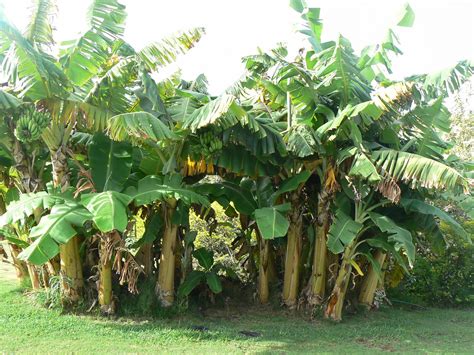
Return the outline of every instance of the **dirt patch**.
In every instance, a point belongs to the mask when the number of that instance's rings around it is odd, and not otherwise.
[[[356,343],[363,345],[368,348],[382,350],[380,351],[390,352],[394,352],[395,350],[393,346],[389,344],[377,344],[374,340],[370,339],[362,338],[356,338]]]
[[[16,276],[14,268],[10,263],[0,261],[0,280],[16,280]]]

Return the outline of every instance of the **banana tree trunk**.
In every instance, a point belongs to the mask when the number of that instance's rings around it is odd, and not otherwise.
[[[100,266],[99,289],[99,302],[100,308],[102,313],[107,314],[111,314],[113,309],[112,304],[112,265],[110,261],[103,263],[101,262]]]
[[[298,194],[292,194],[292,208],[289,215],[289,219],[290,223],[287,235],[287,246],[285,258],[285,265],[284,276],[283,293],[282,297],[285,304],[290,308],[296,308],[299,291],[299,279],[300,261],[302,244],[302,229],[303,225],[302,220],[302,216],[300,212],[300,206],[298,202]]]
[[[100,256],[99,261],[99,290],[98,294],[100,308],[102,313],[107,315],[112,314],[114,308],[112,304],[112,267],[111,252],[107,249],[110,244],[111,233],[106,234],[101,236],[99,243],[99,252]]]
[[[82,297],[82,288],[84,284],[82,270],[82,265],[79,252],[79,240],[77,236],[75,236],[68,241],[67,243],[60,246],[61,269],[63,296],[63,303],[69,303],[74,304]],[[60,187],[63,192],[70,186],[66,149],[65,145],[61,145],[58,149],[50,151],[51,155],[53,180],[54,187]]]
[[[322,304],[325,295],[327,274],[327,253],[327,235],[329,227],[329,194],[325,190],[319,195],[318,204],[318,213],[317,222],[315,225],[316,233],[313,265],[311,279],[311,287],[309,291],[308,300],[309,305],[314,306]]]
[[[15,165],[15,169],[19,172],[19,176],[21,181],[21,187],[22,192],[27,193],[34,192],[37,187],[39,182],[36,178],[34,171],[32,171],[30,162],[20,143],[17,139],[14,139],[13,150],[13,158]]]
[[[143,269],[146,275],[148,276],[152,274],[153,272],[153,244],[151,243],[145,243],[141,248],[140,252],[141,264],[143,265]]]
[[[163,307],[168,307],[172,305],[174,301],[174,288],[175,266],[175,257],[177,238],[177,234],[178,226],[172,223],[172,217],[177,205],[177,200],[171,199],[164,203],[163,204],[163,210],[165,226],[162,242],[158,278],[156,289],[158,296]]]
[[[18,258],[18,256],[20,252],[20,248],[16,245],[12,244],[8,244],[10,248],[10,253],[15,270],[18,280],[22,283],[28,273],[28,269],[26,263]]]
[[[43,265],[40,270],[41,270],[41,275],[43,286],[46,289],[48,289],[50,284],[50,276],[46,265]]]
[[[379,278],[377,274],[372,265],[370,265],[369,269],[363,282],[359,296],[359,302],[364,305],[370,308],[373,304],[374,300],[375,292],[379,283]],[[386,257],[386,253],[381,250],[377,250],[375,254],[374,258],[379,264],[382,268]]]
[[[3,215],[6,211],[6,205],[4,199],[2,195],[0,195],[0,215]],[[4,181],[3,182],[4,184],[8,186],[8,183]],[[0,177],[3,181],[4,180],[3,176],[0,175]]]
[[[340,321],[342,318],[342,311],[345,299],[347,288],[350,280],[352,268],[351,262],[354,252],[355,247],[355,243],[353,243],[347,247],[344,253],[340,268],[339,267],[338,275],[336,279],[334,287],[328,301],[325,312],[325,318],[329,318],[335,321]]]
[[[39,290],[41,287],[40,279],[39,274],[37,270],[34,265],[33,265],[29,263],[27,265],[28,272],[30,277],[32,289],[35,290]]]
[[[74,304],[78,302],[82,295],[83,281],[82,266],[80,262],[78,239],[73,237],[69,242],[60,246],[60,267],[61,283],[63,299],[63,304]]]
[[[57,276],[60,272],[60,262],[59,255],[49,260],[49,261],[47,265],[51,275]]]
[[[44,288],[49,288],[50,286],[50,278],[57,275],[57,272],[53,265],[51,261],[48,261],[47,263],[43,265],[41,270],[42,274],[41,273]]]
[[[269,299],[269,276],[270,268],[269,268],[271,260],[270,259],[270,242],[262,238],[257,228],[256,232],[258,240],[259,248],[259,269],[258,288],[258,292],[260,303],[264,304],[268,303]]]
[[[63,192],[70,186],[70,179],[67,158],[66,148],[62,145],[60,148],[54,151],[51,151],[52,170],[53,178],[53,183],[55,187],[60,187]]]

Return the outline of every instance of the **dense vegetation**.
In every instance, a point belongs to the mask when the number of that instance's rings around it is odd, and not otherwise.
[[[132,294],[147,294],[150,315],[159,307],[185,306],[194,292],[213,300],[225,287],[239,282],[254,286],[259,301],[264,305],[277,296],[285,307],[322,310],[324,317],[340,321],[345,306],[359,303],[371,307],[380,303],[387,273],[410,273],[421,244],[426,248],[443,248],[445,240],[440,220],[468,244],[472,236],[441,206],[443,201],[457,206],[461,218],[473,218],[472,165],[449,152],[450,113],[443,101],[471,77],[474,67],[466,60],[440,73],[413,76],[403,81],[391,81],[391,56],[401,54],[394,29],[388,29],[385,40],[356,54],[345,36],[329,42],[321,42],[322,23],[317,8],[308,8],[302,0],[292,0],[291,5],[301,16],[309,47],[293,58],[283,46],[243,58],[246,70],[239,81],[220,96],[209,95],[205,76],[188,82],[176,75],[157,83],[154,74],[196,45],[205,31],[198,27],[136,50],[123,40],[125,9],[117,0],[95,0],[88,14],[89,29],[79,38],[64,44],[58,53],[50,20],[54,7],[53,1],[35,1],[29,26],[22,33],[0,13],[0,50],[6,82],[0,92],[1,230],[20,279],[30,278],[33,290],[45,289],[48,295],[56,295],[65,308],[97,300],[103,314],[115,313],[125,289]],[[415,16],[408,5],[397,26],[411,27]],[[203,220],[208,225],[208,238],[195,230]],[[209,238],[213,232],[224,236],[217,242]]]

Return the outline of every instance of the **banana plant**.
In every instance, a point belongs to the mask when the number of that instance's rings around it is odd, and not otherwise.
[[[132,202],[135,207],[146,205],[153,205],[160,200],[162,206],[165,225],[164,235],[174,233],[178,226],[172,222],[174,217],[168,214],[168,205],[172,203],[176,204],[180,201],[186,204],[197,203],[207,205],[206,199],[183,186],[179,175],[159,176],[146,176],[137,182],[130,180],[132,164],[132,146],[125,142],[114,142],[102,134],[95,134],[89,146],[89,155],[92,179],[98,194],[88,194],[82,197],[82,201],[95,217],[93,221],[100,231],[105,234],[105,240],[110,237],[110,233],[122,233],[127,229],[130,211],[126,206]],[[171,293],[171,304],[174,293],[174,276],[166,280],[170,288],[166,293]],[[111,267],[110,260],[104,260],[103,267],[104,275],[109,275]],[[106,217],[110,213],[118,217],[112,220]],[[105,300],[106,306],[110,304],[110,296]],[[104,165],[104,160],[99,158],[104,155],[108,157]],[[162,302],[166,302],[166,298],[161,294],[159,296],[164,298]],[[111,285],[110,277],[107,281],[107,285]],[[164,243],[161,249],[166,249]],[[168,248],[172,251],[176,248]],[[165,236],[163,242],[167,241]],[[162,260],[166,259],[163,255]]]
[[[381,270],[381,265],[370,254],[364,251],[365,245],[382,248],[386,252],[391,252],[396,259],[406,268],[404,260],[405,257],[411,266],[415,257],[415,248],[411,233],[398,225],[390,218],[383,214],[382,207],[390,202],[387,198],[378,199],[374,192],[360,184],[356,186],[347,187],[347,192],[341,192],[338,203],[336,203],[337,209],[333,223],[329,229],[327,245],[329,250],[335,254],[342,254],[341,261],[333,289],[328,299],[325,311],[325,317],[338,321],[341,320],[344,301],[353,268],[357,271],[358,275],[363,276],[363,272],[356,260],[358,256],[363,255],[371,262],[374,270]],[[353,203],[347,198],[347,194],[351,195]]]
[[[86,222],[93,223],[94,227],[102,234],[104,241],[114,233],[123,233],[127,228],[129,217],[129,204],[133,202],[136,206],[151,204],[158,200],[162,201],[181,200],[186,203],[196,203],[207,204],[207,200],[194,192],[183,187],[179,176],[170,176],[166,178],[155,176],[148,176],[139,181],[135,186],[129,186],[125,189],[129,177],[132,164],[131,147],[128,143],[113,142],[104,135],[99,133],[92,138],[89,147],[89,154],[92,183],[89,191],[82,191],[79,197],[73,197],[71,191],[63,193],[53,188],[48,192],[39,192],[35,194],[22,195],[19,201],[10,204],[6,214],[2,216],[2,225],[15,223],[33,214],[36,209],[40,207],[50,213],[43,216],[36,227],[31,230],[30,239],[35,241],[21,253],[20,257],[36,264],[43,264],[58,254],[60,246],[65,244],[77,234],[77,227],[83,227]],[[111,296],[110,288],[111,284],[111,255],[109,251],[107,258],[101,263],[101,293],[99,294],[102,306],[106,307],[110,306]],[[106,156],[106,161],[97,158]],[[106,280],[102,275],[108,275]],[[108,246],[104,245],[101,251]]]
[[[245,156],[233,154],[238,147],[236,131],[248,129],[266,136],[265,130],[269,122],[259,122],[242,107],[234,96],[226,94],[218,97],[212,97],[205,93],[205,81],[199,78],[191,84],[183,83],[174,93],[173,97],[165,101],[168,105],[167,110],[171,120],[164,123],[150,112],[142,112],[123,114],[111,118],[109,134],[114,140],[129,140],[135,145],[142,147],[145,154],[140,165],[142,171],[148,174],[163,174],[171,177],[173,181],[179,176],[195,181],[195,176],[202,176],[215,173],[215,165],[229,171],[242,172],[243,164],[248,164],[254,175],[256,167],[264,166],[263,162],[246,161]],[[171,222],[178,206],[176,199],[169,199],[163,204],[165,221],[165,225],[157,287],[163,305],[170,306],[174,298],[174,256],[177,239],[177,226]],[[222,140],[231,144],[235,149],[224,149]],[[272,137],[276,137],[276,132],[270,132]]]
[[[50,49],[54,46],[53,27],[49,20],[55,11],[55,6],[50,0],[36,1],[33,6],[32,15],[24,35],[1,14],[0,21],[2,48],[6,50],[5,61],[6,75],[8,82],[19,97],[36,105],[36,109],[49,116],[44,126],[39,125],[35,116],[29,117],[26,127],[30,137],[34,136],[36,130],[41,129],[41,137],[50,151],[53,177],[53,181],[56,187],[66,190],[69,185],[69,176],[67,146],[73,128],[79,114],[81,103],[73,97],[74,83],[69,79],[79,70],[77,65],[75,71],[61,65],[58,59],[52,55]],[[91,7],[87,20],[90,27],[88,34],[95,34],[94,38],[100,45],[88,45],[90,58],[104,57],[107,48],[123,29],[123,6],[116,1],[95,1]],[[62,274],[73,281],[71,288],[63,282],[64,295],[74,303],[79,299],[80,289],[83,282],[79,270],[82,266],[79,258],[77,238],[72,238],[69,243],[61,246],[62,259],[71,261],[62,263]],[[73,56],[82,50],[70,54],[69,58],[76,64],[79,56]],[[78,42],[85,44],[88,38],[84,36]],[[86,64],[82,60],[82,67]],[[93,69],[89,67],[86,71]]]
[[[137,92],[137,97],[132,93],[138,73],[142,73],[143,80],[151,80],[148,72],[173,61],[179,53],[185,53],[203,34],[203,29],[196,29],[148,46],[141,51],[136,52],[122,40],[126,15],[125,7],[116,0],[106,0],[94,1],[89,9],[86,21],[88,28],[78,39],[65,43],[59,57],[54,57],[51,50],[54,46],[53,26],[50,21],[56,8],[51,0],[34,1],[31,18],[24,35],[0,13],[1,48],[5,50],[5,71],[8,82],[14,92],[25,101],[35,104],[37,110],[49,116],[46,126],[38,126],[35,117],[29,117],[24,124],[28,138],[34,137],[39,130],[42,139],[50,151],[54,184],[65,190],[70,185],[68,160],[69,140],[76,125],[97,131],[104,130],[107,126],[107,120],[110,116],[109,111],[117,113],[131,110],[140,100],[147,101],[147,95],[155,102],[159,102],[159,94]],[[67,263],[63,263],[63,275],[74,280],[74,271],[81,267],[78,252],[77,238],[73,238],[69,244],[62,246],[62,257],[66,260],[75,260],[75,266],[71,271]],[[78,300],[80,285],[73,286],[71,295],[66,295],[73,301]],[[16,144],[16,157],[26,159]],[[136,97],[131,102],[129,97]]]

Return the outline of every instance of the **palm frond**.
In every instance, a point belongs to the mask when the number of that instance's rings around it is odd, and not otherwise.
[[[216,165],[224,169],[228,172],[232,172],[244,176],[256,177],[261,176],[273,176],[277,174],[279,169],[278,164],[268,157],[260,158],[251,154],[250,152],[244,149],[240,145],[228,144],[223,148],[222,152],[217,160]]]
[[[124,33],[125,26],[125,22],[127,15],[124,5],[120,4],[117,0],[93,0],[88,10],[87,19],[88,26],[105,39],[114,40],[119,37]]]
[[[425,75],[416,76],[408,78],[408,80],[414,80],[422,83],[422,87],[426,94],[433,98],[437,98],[440,96],[447,96],[459,90],[461,86],[473,76],[474,72],[474,62],[469,60],[463,60],[450,67],[444,69],[437,72]]]
[[[382,232],[387,233],[389,242],[393,243],[396,251],[403,249],[406,254],[410,264],[412,266],[415,258],[415,246],[413,242],[411,233],[407,230],[399,226],[392,220],[386,216],[378,214],[373,212],[369,212],[368,214],[373,223],[379,228]]]
[[[177,92],[178,96],[171,97],[168,101],[168,112],[172,120],[176,122],[182,122],[201,106],[201,102],[191,95],[178,95],[183,92]]]
[[[22,101],[13,95],[3,90],[0,90],[0,109],[3,110],[13,110],[24,104],[23,101]]]
[[[286,137],[287,141],[287,149],[291,152],[296,156],[300,158],[308,157],[317,153],[319,146],[316,137],[313,132],[309,127],[305,125],[300,124],[298,125],[293,125],[288,133]]]
[[[29,237],[35,241],[20,253],[19,258],[30,262],[37,265],[44,264],[59,253],[59,245],[67,243],[77,233],[74,227],[81,227],[87,220],[91,219],[90,213],[83,207],[75,203],[66,203],[54,206],[50,214],[43,217],[38,225],[32,228]]]
[[[50,209],[57,204],[61,204],[70,198],[66,195],[51,194],[45,191],[41,191],[37,193],[21,194],[19,200],[11,202],[7,207],[7,211],[0,218],[0,227],[17,222],[33,215],[34,211],[39,208],[44,209]]]
[[[345,247],[350,244],[355,240],[363,226],[362,224],[354,220],[340,209],[336,213],[335,219],[330,228],[328,234],[327,246],[330,251],[336,254],[342,253]]]
[[[81,102],[77,106],[84,116],[85,120],[85,124],[87,127],[95,132],[102,131],[107,128],[107,120],[113,115],[107,110],[87,103]]]
[[[228,133],[231,140],[240,144],[250,151],[253,155],[261,157],[275,154],[286,155],[286,148],[281,133],[286,128],[286,124],[275,123],[271,119],[263,117],[257,117],[255,118],[250,115],[248,117],[248,124],[244,122],[239,125],[235,125]],[[227,133],[224,134],[226,137]]]
[[[125,193],[129,195],[137,206],[153,203],[156,199],[162,201],[171,198],[178,200],[182,200],[185,204],[200,204],[204,206],[209,206],[209,202],[207,198],[200,194],[192,190],[192,188],[182,183],[182,177],[177,174],[171,174],[167,176],[150,175],[138,181],[137,187],[129,187]]]

